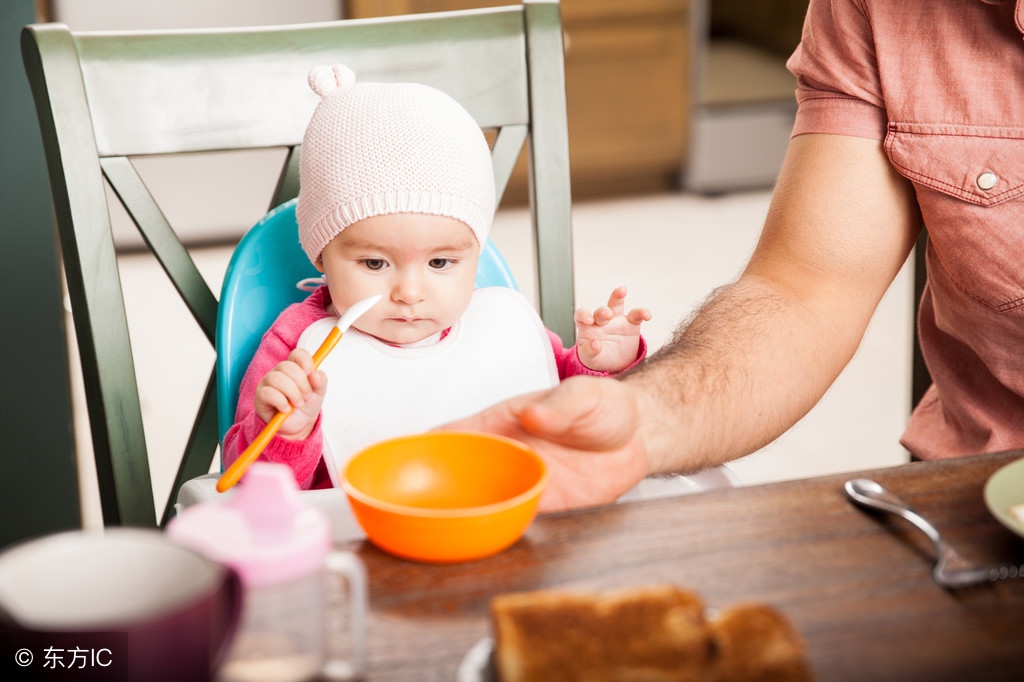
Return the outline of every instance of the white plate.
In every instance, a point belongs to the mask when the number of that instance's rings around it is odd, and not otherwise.
[[[475,644],[467,653],[462,660],[456,672],[455,682],[496,682],[496,675],[493,667],[492,656],[494,645],[493,638],[484,638]]]
[[[1018,535],[1024,538],[1024,523],[1011,512],[1010,508],[1019,504],[1024,504],[1024,457],[1000,468],[988,480],[984,489],[984,500],[989,510],[996,519],[1006,527]]]

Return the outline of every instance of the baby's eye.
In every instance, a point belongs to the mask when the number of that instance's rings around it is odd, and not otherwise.
[[[382,269],[386,266],[386,262],[382,259],[362,259],[361,262],[366,268],[373,271],[377,271]]]
[[[432,269],[440,270],[444,270],[455,264],[455,260],[446,258],[433,258],[428,263]]]

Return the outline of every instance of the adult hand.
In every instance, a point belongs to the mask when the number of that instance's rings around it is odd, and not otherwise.
[[[549,482],[539,504],[539,511],[545,512],[613,502],[647,475],[649,466],[640,431],[640,415],[635,389],[615,379],[576,375],[547,391],[521,396],[499,404],[471,417],[443,426],[442,430],[461,430],[489,432],[520,440],[536,450],[546,461],[549,471]]]

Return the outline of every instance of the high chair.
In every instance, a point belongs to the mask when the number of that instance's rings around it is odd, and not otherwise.
[[[280,178],[266,205],[274,208],[297,195],[300,139],[318,98],[307,86],[306,75],[316,65],[344,63],[364,81],[419,81],[441,89],[460,101],[484,129],[497,130],[492,149],[498,197],[502,194],[524,143],[527,147],[540,311],[546,325],[570,344],[574,338],[569,172],[561,21],[557,0],[531,0],[511,7],[279,27],[156,32],[71,32],[65,24],[35,24],[22,30],[22,53],[38,112],[81,361],[104,524],[153,526],[168,519],[181,484],[210,471],[218,441],[217,386],[211,375],[167,501],[154,499],[138,389],[104,184],[111,186],[212,345],[215,341],[218,303],[172,226],[132,164],[133,157],[246,149],[284,148],[287,152]]]

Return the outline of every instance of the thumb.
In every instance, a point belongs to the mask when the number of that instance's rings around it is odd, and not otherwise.
[[[524,406],[520,415],[521,426],[530,434],[573,448],[599,451],[620,447],[628,441],[635,422],[634,410],[626,389],[618,380],[581,375],[567,379],[540,400]]]

